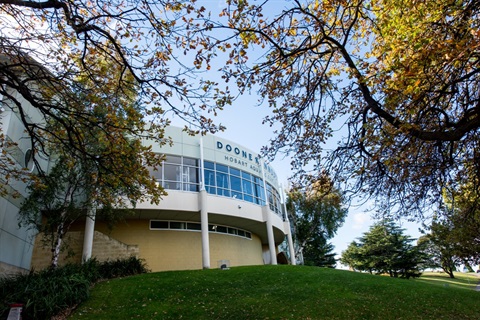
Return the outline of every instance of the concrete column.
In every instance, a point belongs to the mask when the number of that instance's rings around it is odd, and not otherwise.
[[[288,230],[287,237],[290,255],[291,265],[296,265],[295,251],[294,248],[293,241],[291,233],[290,221],[289,223],[288,219],[285,223],[285,228],[289,229]]]
[[[202,251],[202,257],[203,269],[210,269],[210,261],[209,238],[208,221],[207,198],[207,194],[206,190],[201,190],[200,192],[201,224]]]
[[[84,237],[83,249],[82,258],[82,262],[86,262],[87,261],[91,258],[92,253],[94,233],[95,223],[96,208],[90,208],[87,215],[86,219]]]
[[[286,204],[286,195],[282,185],[281,186],[281,192],[283,200],[283,204],[285,216],[284,223],[284,229],[287,234],[287,239],[289,248],[291,264],[296,265],[295,251],[292,236],[292,231],[288,215]]]
[[[202,261],[203,269],[210,269],[210,255],[209,242],[208,217],[207,192],[205,188],[204,166],[203,145],[203,140],[201,136],[200,141],[200,180],[200,189],[199,196],[201,228],[202,248]]]
[[[270,260],[272,265],[277,265],[276,247],[275,245],[271,215],[272,214],[269,209],[269,205],[267,205],[263,207],[263,213],[264,219],[266,222],[267,233],[268,243],[270,254],[271,260]]]
[[[205,178],[204,161],[203,142],[203,137],[200,137],[200,141],[199,145],[200,151],[200,162],[199,166],[200,174],[200,191],[205,190]]]
[[[271,219],[271,213],[269,208],[269,204],[267,188],[263,157],[262,159],[261,157],[260,162],[262,172],[262,176],[264,188],[264,193],[266,204],[262,209],[263,211],[263,217],[266,222],[268,242],[271,259],[271,265],[277,265],[276,250],[274,239],[273,231],[273,227]]]

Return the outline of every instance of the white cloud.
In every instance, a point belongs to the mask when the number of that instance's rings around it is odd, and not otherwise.
[[[369,214],[365,213],[354,213],[353,216],[353,222],[352,229],[356,230],[360,230],[367,226],[369,226],[371,223],[372,222],[370,217]]]

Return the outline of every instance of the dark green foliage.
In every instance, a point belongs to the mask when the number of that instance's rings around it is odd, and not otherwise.
[[[100,274],[102,278],[107,279],[121,277],[149,272],[145,265],[143,261],[138,259],[134,257],[131,257],[127,259],[118,259],[114,261],[108,261],[101,264],[98,269]]]
[[[419,243],[421,246],[423,252],[428,256],[427,267],[438,268],[438,267],[442,268],[444,272],[448,274],[450,278],[454,278],[454,271],[456,271],[456,266],[464,261],[457,255],[460,250],[458,242],[453,241],[450,237],[452,234],[452,226],[445,222],[447,221],[439,222],[434,221],[430,227],[430,233],[423,236],[419,239]]]
[[[346,265],[355,270],[379,274],[388,274],[392,277],[403,277],[407,278],[420,276],[419,266],[422,266],[426,257],[419,247],[410,244],[414,240],[403,234],[404,230],[390,221],[382,221],[373,225],[368,232],[364,233],[363,237],[360,237],[358,242],[353,241],[346,250],[342,252],[341,262]]]
[[[5,318],[9,311],[9,303],[20,303],[24,305],[22,315],[23,319],[48,319],[66,309],[75,306],[88,298],[91,285],[99,280],[144,273],[148,271],[143,261],[134,257],[126,259],[119,259],[112,262],[108,261],[101,263],[93,259],[81,265],[70,264],[63,267],[46,269],[38,272],[33,271],[28,274],[11,276],[13,277],[0,278],[0,318]]]
[[[335,255],[336,255],[333,251],[334,247],[331,243],[327,243],[326,239],[321,236],[316,236],[309,242],[305,246],[303,254],[304,258],[304,265],[314,266],[334,268],[336,267],[336,262]]]
[[[295,254],[298,258],[303,252],[303,260],[304,264],[309,265],[335,267],[335,253],[332,254],[333,246],[327,242],[343,224],[348,211],[344,204],[344,200],[342,192],[335,188],[331,180],[328,176],[323,176],[322,178],[313,183],[309,187],[303,188],[298,186],[289,192],[287,202],[287,210],[293,229],[293,237],[296,244],[296,250]]]
[[[57,267],[60,251],[66,248],[63,240],[74,222],[93,214],[91,209],[100,206],[102,210],[98,210],[98,216],[111,227],[131,211],[127,210],[114,210],[112,203],[99,201],[91,196],[95,193],[95,179],[91,176],[97,176],[98,170],[87,161],[71,163],[71,158],[62,155],[47,174],[43,173],[37,176],[37,180],[28,186],[29,195],[22,204],[19,214],[19,223],[24,226],[35,229],[44,236],[43,245],[52,251],[51,267]],[[117,191],[116,196],[121,197],[124,193],[120,190],[109,190],[112,194]]]

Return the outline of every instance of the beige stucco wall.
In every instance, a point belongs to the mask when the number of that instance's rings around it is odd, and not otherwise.
[[[154,272],[158,271],[198,269],[202,269],[202,257],[201,232],[197,231],[171,230],[149,230],[149,220],[128,220],[117,225],[110,231],[101,223],[96,223],[96,229],[106,233],[113,238],[126,244],[138,245],[139,251],[139,257],[145,260],[149,269]],[[218,260],[230,260],[230,266],[259,265],[263,264],[261,240],[253,234],[251,239],[246,239],[242,237],[210,233],[210,266],[216,269]],[[93,251],[97,245],[94,241]]]
[[[102,221],[97,221],[95,227],[95,233],[92,251],[92,256],[101,262],[110,259],[125,258],[133,255],[145,260],[147,266],[152,272],[172,270],[189,270],[202,268],[202,254],[201,231],[171,230],[149,230],[149,220],[145,219],[138,220],[128,220],[119,223],[111,230]],[[229,260],[230,266],[259,265],[264,264],[261,239],[252,233],[252,240],[232,235],[209,233],[210,251],[210,267],[215,268],[219,267],[219,260]],[[68,245],[68,250],[63,251],[60,258],[60,265],[70,262],[80,263],[82,254],[84,222],[73,226],[66,238]],[[49,266],[51,257],[50,251],[41,245],[41,236],[37,236],[34,252],[32,258],[32,268],[38,270]],[[75,255],[69,256],[69,252]]]
[[[218,260],[230,260],[230,266],[259,265],[265,264],[262,257],[262,245],[260,240],[256,235],[252,234],[252,239],[246,239],[239,237],[220,234],[214,234],[210,233],[210,244],[211,266],[214,267],[218,267]]]
[[[203,265],[202,260],[201,232],[197,231],[149,230],[149,220],[126,220],[128,221],[117,224],[113,230],[109,230],[105,224],[97,221],[92,253],[92,256],[101,261],[134,255],[145,260],[149,269],[154,271],[201,269]],[[228,235],[210,233],[210,264],[212,268],[218,267],[218,260],[229,260],[231,266],[258,265],[264,264],[262,256],[262,245],[259,237],[253,234],[251,239]],[[69,245],[69,250],[76,254],[72,257],[68,257],[68,251],[61,252],[60,265],[70,262],[80,262],[83,243],[83,234],[82,229],[84,224],[78,224],[67,234],[67,241]],[[41,237],[38,235],[32,259],[32,268],[41,269],[49,265],[51,256],[49,250],[41,246]]]

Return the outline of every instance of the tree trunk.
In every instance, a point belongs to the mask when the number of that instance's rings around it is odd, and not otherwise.
[[[450,267],[446,267],[448,268],[443,268],[445,272],[449,275],[449,277],[453,279],[454,278],[455,278],[453,273],[454,269]]]
[[[52,249],[52,254],[51,267],[54,269],[58,267],[58,262],[64,235],[65,235],[66,230],[65,229],[65,217],[67,213],[66,210],[63,210],[60,216],[60,222],[57,228],[55,243],[54,247]]]
[[[468,261],[464,261],[465,267],[467,268],[468,272],[474,272],[473,268],[471,266]]]

